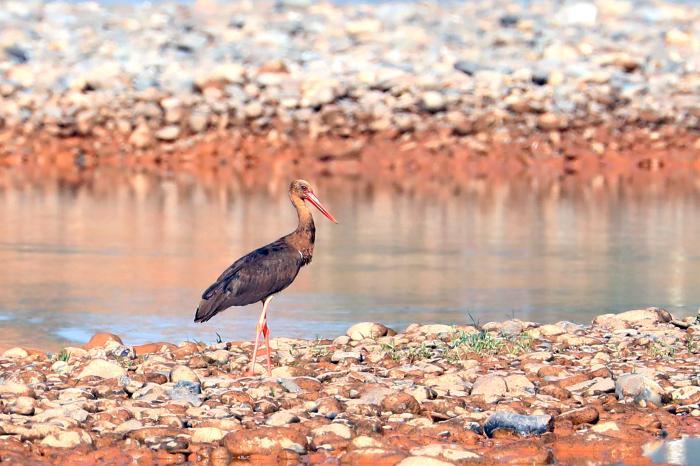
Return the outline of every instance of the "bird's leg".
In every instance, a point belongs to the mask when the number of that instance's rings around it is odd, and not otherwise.
[[[252,363],[250,372],[250,376],[255,374],[255,367],[258,349],[261,338],[261,336],[266,336],[269,334],[269,330],[267,326],[267,319],[266,315],[268,306],[270,301],[272,297],[270,296],[263,301],[263,308],[260,317],[256,326],[256,333],[255,344],[252,359]],[[271,373],[269,358],[269,346],[268,349],[268,373]]]
[[[267,318],[265,318],[265,322],[263,328],[263,333],[265,337],[266,350],[267,358],[267,362],[268,376],[271,376],[271,358],[270,341],[269,334],[270,334],[268,325],[267,324]]]

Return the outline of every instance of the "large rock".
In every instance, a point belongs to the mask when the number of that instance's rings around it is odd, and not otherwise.
[[[10,383],[0,384],[0,397],[7,396],[24,396],[32,398],[35,398],[36,395],[33,389],[27,385],[18,383],[8,382]]]
[[[451,334],[457,331],[455,327],[453,326],[442,324],[428,324],[426,325],[422,325],[418,328],[418,332],[422,334],[429,335]]]
[[[472,387],[471,395],[481,395],[487,402],[496,400],[506,394],[508,390],[506,382],[503,377],[495,375],[488,375],[477,378]]]
[[[92,439],[85,431],[67,431],[65,432],[59,432],[53,435],[49,435],[43,439],[41,443],[46,446],[58,448],[73,448],[81,444],[92,444]]]
[[[287,425],[293,423],[298,423],[300,420],[298,416],[291,411],[283,410],[284,411],[279,411],[270,415],[265,423],[269,426],[273,426],[277,427]]]
[[[363,322],[354,325],[349,328],[346,333],[352,340],[359,341],[366,338],[375,339],[387,335],[389,329],[381,323]]]
[[[547,415],[539,415],[531,416],[518,414],[511,412],[501,411],[493,414],[488,418],[483,427],[484,431],[487,436],[492,437],[496,431],[505,431],[519,435],[525,436],[534,435],[541,435],[553,429],[553,420],[551,416]]]
[[[662,387],[652,379],[642,374],[635,373],[633,374],[624,374],[617,379],[615,383],[615,393],[620,400],[628,397],[633,398],[635,402],[639,403],[644,402],[649,402],[654,404],[660,406],[669,401]]]
[[[292,430],[288,428],[272,427],[260,428],[252,430],[243,430],[227,434],[224,438],[224,444],[231,454],[235,456],[249,456],[254,454],[261,455],[271,455],[276,454],[283,450],[290,450],[299,454],[305,454],[308,446],[307,439],[305,435],[297,431]]]
[[[192,429],[192,435],[191,439],[193,443],[208,443],[217,442],[223,438],[227,434],[219,428],[211,427],[201,427]]]
[[[90,376],[94,376],[107,379],[120,377],[126,375],[126,370],[116,363],[102,359],[95,359],[90,362],[80,373],[77,378],[80,379]]]
[[[33,415],[35,410],[36,402],[33,398],[25,396],[20,396],[15,399],[13,403],[8,406],[9,413],[27,416]]]
[[[194,371],[190,368],[186,366],[182,365],[178,365],[173,368],[170,372],[170,382],[177,383],[181,381],[185,381],[195,383],[201,383],[200,379]]]
[[[591,406],[580,408],[572,410],[562,413],[559,417],[559,419],[571,421],[573,425],[586,424],[595,424],[599,419],[599,413],[596,408]]]
[[[505,377],[505,382],[507,387],[507,391],[509,395],[520,396],[527,396],[535,394],[535,387],[533,383],[525,376],[521,374],[513,374]]]
[[[84,348],[88,350],[90,349],[103,347],[109,342],[115,342],[119,344],[119,345],[123,345],[123,342],[119,336],[117,335],[105,332],[101,332],[96,334],[92,336],[88,343],[84,345]]]
[[[381,405],[383,410],[398,414],[406,413],[408,412],[416,414],[420,411],[420,405],[414,397],[404,392],[398,392],[400,393],[391,394],[385,397],[382,401]]]
[[[434,444],[430,445],[412,448],[410,451],[411,455],[427,457],[440,457],[445,459],[445,460],[458,462],[461,461],[478,460],[480,455],[463,449],[455,445]]]
[[[317,428],[312,431],[314,437],[324,436],[330,434],[336,435],[341,438],[348,440],[352,438],[352,429],[348,426],[344,424],[336,423],[331,424],[322,426]]]
[[[347,466],[384,465],[395,465],[405,458],[406,454],[399,450],[386,449],[379,447],[369,447],[367,448],[359,448],[349,452],[342,457],[342,465]]]
[[[29,353],[24,349],[20,347],[16,347],[6,350],[2,355],[2,359],[23,359],[28,357]]]
[[[672,318],[671,314],[666,310],[655,308],[646,308],[648,309],[632,310],[617,314],[608,314],[600,315],[594,318],[592,324],[612,329],[616,329],[638,327],[648,327],[663,323],[670,322]]]

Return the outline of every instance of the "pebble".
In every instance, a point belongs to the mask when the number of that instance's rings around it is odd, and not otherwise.
[[[294,423],[298,423],[300,421],[299,417],[295,414],[289,411],[279,411],[270,415],[267,419],[265,423],[270,426],[282,426]]]
[[[200,379],[194,371],[187,366],[183,365],[176,365],[170,372],[169,377],[171,382],[176,383],[183,381],[199,384],[201,383]]]
[[[360,341],[366,338],[375,339],[387,335],[389,329],[381,323],[363,322],[354,325],[348,329],[346,333],[348,337],[354,341]]]
[[[122,366],[110,361],[102,359],[94,359],[88,363],[77,376],[78,380],[90,376],[94,376],[107,379],[121,377],[126,375],[126,371]]]

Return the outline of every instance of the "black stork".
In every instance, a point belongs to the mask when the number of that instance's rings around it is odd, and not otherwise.
[[[308,182],[304,180],[295,180],[289,186],[289,197],[298,214],[298,225],[295,231],[238,259],[220,275],[216,282],[205,290],[195,316],[194,322],[206,322],[221,311],[233,306],[242,306],[258,302],[262,302],[262,310],[257,324],[251,371],[254,374],[257,354],[261,337],[264,336],[267,352],[267,373],[271,376],[271,361],[267,320],[268,307],[273,295],[285,289],[293,282],[301,268],[311,262],[313,253],[315,237],[315,226],[311,212],[305,201],[309,201],[313,205],[331,221],[337,223],[336,219],[326,209],[316,195]]]

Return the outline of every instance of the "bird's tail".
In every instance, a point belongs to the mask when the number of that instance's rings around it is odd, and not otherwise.
[[[215,315],[223,309],[222,302],[224,298],[223,294],[217,293],[207,299],[203,298],[200,302],[195,314],[194,322],[200,323],[208,321]]]

